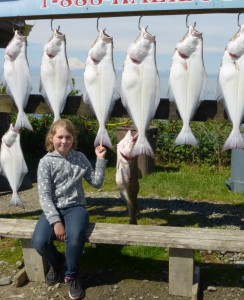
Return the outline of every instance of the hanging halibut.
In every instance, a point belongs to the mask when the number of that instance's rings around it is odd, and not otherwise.
[[[223,147],[223,150],[238,148],[244,148],[244,142],[243,137],[240,131],[240,125],[243,119],[244,113],[244,25],[242,25],[240,29],[233,37],[228,43],[223,56],[218,78],[218,86],[217,84],[218,91],[217,100],[222,99],[229,118],[233,124],[232,130],[225,143]]]
[[[89,50],[84,73],[84,83],[86,91],[84,95],[84,102],[91,105],[95,114],[99,124],[99,128],[94,144],[95,146],[102,144],[112,149],[112,144],[106,128],[106,122],[110,115],[116,101],[119,97],[117,86],[117,83],[113,60],[113,37],[106,34],[105,30],[100,30],[99,35],[94,44]]]
[[[61,119],[60,114],[63,110],[68,96],[71,91],[72,87],[69,67],[66,54],[66,41],[65,36],[57,30],[54,30],[53,34],[49,41],[45,44],[42,58],[41,67],[41,72],[40,91],[49,107],[53,111],[54,115],[54,121]]]
[[[131,118],[138,132],[138,137],[131,154],[131,158],[141,154],[145,154],[150,156],[154,156],[154,153],[147,139],[146,134],[160,101],[160,81],[156,64],[156,38],[147,32],[145,28],[142,28],[140,34],[134,42],[128,48],[123,70],[121,84],[121,94],[122,102]]]
[[[27,45],[27,37],[22,35],[16,30],[13,38],[8,45],[5,50],[4,65],[4,73],[3,78],[4,84],[7,88],[7,93],[11,96],[15,103],[18,109],[18,113],[15,125],[15,128],[19,128],[24,127],[30,130],[34,130],[33,129],[24,111],[27,104],[32,87],[30,74],[26,51]]]
[[[2,169],[3,174],[7,179],[13,192],[9,205],[12,206],[18,206],[24,209],[24,205],[20,198],[18,194],[18,190],[24,178],[28,171],[27,166],[25,162],[20,143],[20,134],[15,130],[11,123],[9,131],[3,136],[2,140],[0,157],[0,161]],[[10,147],[6,145],[11,145]]]
[[[177,43],[175,51],[172,60],[172,64],[170,69],[168,97],[170,101],[175,101],[177,107],[181,118],[183,122],[183,126],[175,141],[175,145],[188,144],[193,145],[197,145],[197,141],[190,128],[190,121],[194,115],[194,114],[200,103],[203,99],[207,81],[207,78],[203,61],[203,45],[202,34],[194,29],[194,25],[189,27],[187,32],[181,41]]]

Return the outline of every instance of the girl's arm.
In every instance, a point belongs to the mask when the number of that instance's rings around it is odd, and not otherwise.
[[[106,148],[101,145],[100,145],[95,148],[95,152],[97,157],[96,165],[94,170],[91,165],[87,158],[84,155],[84,160],[86,161],[87,169],[86,173],[85,173],[84,177],[88,183],[92,186],[96,188],[100,188],[102,186],[104,179],[107,160],[105,160]]]
[[[51,173],[50,166],[46,160],[45,159],[41,159],[38,166],[37,177],[38,186],[39,200],[42,209],[47,219],[51,225],[57,222],[61,221],[58,211],[57,211],[52,198],[51,176]]]

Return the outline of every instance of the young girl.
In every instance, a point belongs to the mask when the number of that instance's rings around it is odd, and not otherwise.
[[[39,254],[45,258],[50,265],[50,269],[46,276],[46,281],[49,286],[59,282],[62,269],[66,264],[65,276],[64,281],[68,283],[69,291],[69,297],[72,299],[83,299],[84,292],[80,285],[78,278],[81,257],[85,242],[85,234],[89,223],[88,216],[85,206],[85,196],[81,181],[83,177],[90,185],[97,188],[101,187],[104,179],[105,173],[106,162],[105,158],[106,150],[102,145],[96,147],[95,152],[97,157],[96,166],[94,171],[89,161],[83,153],[75,150],[77,142],[76,132],[73,124],[68,119],[61,119],[53,123],[46,137],[45,145],[48,152],[39,162],[38,171],[38,188],[40,204],[43,212],[36,226],[32,240],[32,244]],[[65,256],[58,252],[54,244],[54,240],[65,241],[66,247]]]

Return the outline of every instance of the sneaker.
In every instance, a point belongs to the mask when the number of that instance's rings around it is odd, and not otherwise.
[[[64,255],[62,258],[62,261],[58,266],[54,267],[50,266],[50,268],[46,276],[46,281],[47,285],[53,285],[60,281],[61,276],[63,268],[64,268],[66,261],[66,259]]]
[[[50,286],[55,284],[60,280],[61,274],[61,270],[62,270],[61,268],[57,269],[53,268],[55,267],[50,266],[50,268],[47,274],[45,279],[46,279],[47,286],[48,285]]]
[[[80,284],[78,280],[74,278],[69,277],[65,277],[65,282],[68,283],[69,291],[69,295],[70,299],[77,300],[79,300],[83,298],[85,294],[85,293]]]

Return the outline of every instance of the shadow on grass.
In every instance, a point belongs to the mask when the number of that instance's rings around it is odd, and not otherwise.
[[[204,202],[191,201],[179,199],[167,200],[169,199],[145,198],[138,198],[138,204],[140,208],[140,212],[137,218],[139,224],[145,224],[167,226],[178,226],[183,227],[187,226],[208,227],[239,227],[240,229],[244,229],[244,204],[227,204]],[[126,204],[121,198],[95,198],[87,197],[87,208],[92,222],[128,223],[129,219]],[[33,211],[21,211],[14,213],[7,214],[0,213],[0,217],[10,218],[30,218],[41,214],[41,210],[40,209]]]
[[[173,226],[181,226],[216,227],[236,226],[243,230],[244,226],[244,206],[241,204],[236,205],[232,204],[224,204],[204,202],[197,202],[178,199],[170,200],[150,198],[138,198],[138,204],[140,208],[140,212],[138,216],[138,224],[146,224],[145,219],[149,220],[150,224]],[[128,213],[126,207],[125,202],[119,198],[87,198],[87,207],[90,215],[102,220],[103,219],[113,219],[119,222],[125,223],[128,222]]]
[[[0,218],[7,218],[16,219],[14,218],[19,219],[23,218],[26,219],[39,219],[40,214],[41,216],[42,210],[40,209],[37,210],[29,212],[20,211],[19,213],[15,212],[17,213],[8,213],[10,214],[3,213],[5,214],[1,213],[0,214]]]

